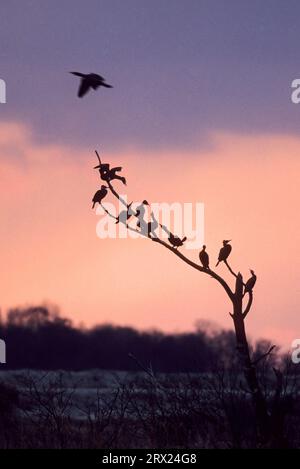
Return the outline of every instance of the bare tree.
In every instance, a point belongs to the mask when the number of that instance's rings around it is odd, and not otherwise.
[[[245,320],[251,309],[253,301],[253,294],[254,282],[244,282],[241,272],[235,273],[225,258],[224,262],[230,274],[234,277],[234,284],[233,289],[222,277],[209,267],[204,267],[194,262],[179,251],[175,245],[170,245],[162,239],[159,238],[151,227],[151,222],[147,224],[149,229],[143,229],[140,218],[138,213],[133,210],[130,215],[139,219],[138,228],[130,226],[125,216],[123,222],[127,229],[135,232],[162,246],[188,265],[203,274],[209,276],[219,283],[226,293],[232,305],[232,312],[229,313],[233,321],[236,339],[236,346],[241,366],[248,388],[249,393],[251,394],[255,412],[256,420],[258,444],[263,445],[269,444],[272,437],[272,423],[274,420],[274,416],[268,408],[268,403],[258,379],[257,364],[262,360],[269,356],[275,346],[273,346],[265,353],[258,358],[252,360],[245,327]],[[101,180],[104,180],[112,195],[118,199],[125,208],[127,212],[130,208],[116,190],[112,184],[113,177],[108,177],[109,173],[101,171],[101,166],[107,166],[109,171],[109,165],[103,165],[97,151],[95,151],[100,165],[95,168],[100,168],[99,172]],[[274,399],[279,400],[282,388],[282,376],[279,370],[274,370],[277,381],[277,386]],[[118,222],[121,220],[109,212],[102,204],[103,196],[99,203],[107,214]],[[152,214],[152,223],[156,222]],[[274,405],[271,407],[274,409],[278,406]]]

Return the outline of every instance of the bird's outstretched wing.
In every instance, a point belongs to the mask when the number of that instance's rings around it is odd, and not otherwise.
[[[68,72],[76,76],[82,77],[86,76],[85,75],[79,72]]]
[[[101,76],[97,74],[93,73],[91,73],[90,72],[89,77],[94,80],[99,80],[97,81],[102,82],[106,80]]]
[[[82,97],[88,92],[90,87],[89,83],[85,80],[83,79],[81,82],[78,92],[78,97]]]

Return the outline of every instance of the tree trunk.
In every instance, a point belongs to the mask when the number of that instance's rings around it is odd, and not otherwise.
[[[264,444],[269,440],[270,422],[270,417],[268,413],[267,404],[260,387],[258,380],[255,366],[251,362],[249,347],[246,334],[243,311],[243,280],[241,274],[239,273],[236,279],[236,287],[233,302],[233,312],[232,316],[234,324],[238,352],[240,361],[246,381],[252,396],[252,399],[255,411],[257,434],[259,444]]]

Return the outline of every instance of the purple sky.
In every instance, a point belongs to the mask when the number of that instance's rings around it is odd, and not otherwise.
[[[0,120],[18,120],[32,126],[38,139],[81,145],[102,146],[108,151],[129,145],[156,148],[194,149],[209,143],[208,133],[215,130],[227,130],[245,133],[268,132],[298,133],[300,120],[300,106],[293,105],[290,100],[290,82],[300,75],[299,28],[300,2],[296,0],[146,0],[21,0],[2,0],[0,7],[0,77],[7,81],[7,105],[1,107]],[[84,100],[75,99],[78,83],[76,78],[68,74],[69,70],[100,73],[115,86],[113,90],[99,90],[97,99],[90,93]]]

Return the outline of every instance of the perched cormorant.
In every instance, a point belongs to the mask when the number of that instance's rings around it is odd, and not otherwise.
[[[108,172],[108,176],[109,180],[112,180],[117,179],[121,181],[125,186],[126,184],[127,186],[125,177],[120,176],[115,173],[118,172],[122,170],[122,167],[113,167],[115,168],[111,168]]]
[[[99,163],[98,165],[93,168],[97,170],[98,168],[101,179],[106,180],[107,182],[108,177],[108,173],[110,168],[110,164],[104,163]]]
[[[223,246],[220,250],[218,258],[218,263],[217,261],[216,267],[222,261],[226,261],[232,249],[231,245],[228,243],[232,240],[223,240]]]
[[[209,269],[209,256],[206,251],[206,247],[207,246],[203,245],[203,249],[200,251],[199,256],[200,261],[202,265],[205,269]]]
[[[177,248],[183,245],[183,244],[187,239],[187,237],[184,237],[181,239],[177,236],[171,233],[168,228],[164,225],[160,224],[161,228],[168,234],[168,240],[173,247]]]
[[[92,200],[93,204],[92,207],[93,209],[96,203],[102,204],[101,203],[102,201],[106,196],[108,192],[107,187],[103,185],[102,185],[100,190],[97,191],[94,196]]]
[[[247,281],[245,285],[244,294],[248,293],[253,290],[255,284],[257,279],[257,276],[256,276],[254,271],[250,269],[251,275],[252,275]]]
[[[178,247],[183,246],[184,243],[187,239],[187,237],[184,237],[181,239],[177,236],[170,233],[170,235],[168,239],[171,245],[176,249],[178,249]]]
[[[147,200],[143,200],[143,202],[139,205],[136,207],[136,211],[135,215],[138,219],[137,226],[139,228],[141,228],[141,232],[144,234],[146,234],[148,230],[148,225],[146,221],[144,219],[146,210],[146,206],[149,206],[149,204]]]
[[[149,204],[147,200],[143,200],[143,202],[139,205],[136,208],[136,215],[139,219],[143,219],[145,214],[146,208],[146,206],[149,206]]]
[[[101,179],[107,182],[112,180],[117,179],[123,182],[124,185],[126,185],[126,181],[125,177],[120,176],[115,173],[122,171],[122,167],[118,167],[110,168],[110,165],[106,163],[99,163],[99,165],[95,166],[94,169],[98,169],[100,174]]]
[[[151,234],[155,235],[155,237],[157,236],[155,232],[158,226],[158,223],[154,216],[153,212],[151,212],[151,219],[153,219],[149,222],[145,221],[143,217],[139,214],[140,210],[138,209],[136,214],[138,218],[137,227],[140,228],[142,234],[151,238]]]
[[[147,227],[147,234],[149,238],[153,237],[150,235],[154,235],[154,237],[158,237],[157,236],[155,232],[155,231],[158,227],[158,223],[154,216],[153,212],[151,212],[151,215],[152,221],[148,222]]]
[[[120,221],[122,223],[126,223],[131,216],[134,215],[135,212],[131,209],[131,206],[133,202],[131,202],[131,203],[127,205],[127,210],[124,210],[120,212],[117,218],[116,223],[117,225]]]
[[[98,87],[114,88],[112,86],[106,83],[104,78],[101,76],[97,74],[92,73],[88,74],[85,74],[77,72],[69,72],[72,74],[81,78],[81,81],[80,86],[78,92],[78,97],[83,97],[92,87],[95,91]]]
[[[183,244],[187,239],[186,235],[185,237],[181,239],[177,236],[172,234],[171,231],[164,225],[160,225],[162,229],[166,232],[168,236],[168,240],[171,245],[176,249],[177,249],[181,246],[183,246]]]

